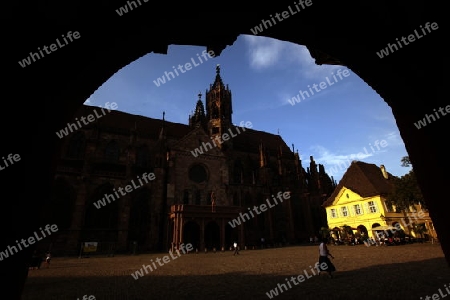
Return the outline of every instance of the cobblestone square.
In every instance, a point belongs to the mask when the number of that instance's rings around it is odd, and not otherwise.
[[[54,258],[49,268],[44,265],[40,270],[30,270],[23,294],[23,300],[82,299],[83,295],[92,295],[99,299],[141,300],[146,299],[269,299],[266,293],[276,288],[278,284],[286,283],[285,279],[303,274],[305,269],[311,275],[310,270],[318,260],[318,246],[305,245],[257,250],[241,250],[239,255],[233,256],[233,251],[185,254],[163,265],[136,280],[130,275],[158,258],[163,258],[167,253],[144,254],[133,256],[120,255],[112,257],[70,258]],[[333,262],[337,269],[334,278],[329,278],[325,275],[313,276],[274,297],[279,300],[290,299],[416,299],[437,293],[439,288],[443,289],[445,284],[450,285],[450,271],[439,244],[424,243],[399,246],[367,247],[363,245],[353,246],[328,246],[335,258]]]

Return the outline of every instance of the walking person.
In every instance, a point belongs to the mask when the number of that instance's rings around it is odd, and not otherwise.
[[[239,255],[238,245],[237,242],[234,242],[234,246],[233,244],[234,248],[234,255],[233,253],[234,257],[236,254]]]
[[[52,256],[51,258],[51,254],[49,250],[46,254],[45,260],[47,267],[48,268],[49,268]]]
[[[329,258],[330,257],[334,259],[334,257],[330,252],[328,249],[327,244],[327,238],[323,238],[319,246],[319,269],[320,267],[319,275],[321,271],[322,272],[326,272],[328,273],[328,277],[331,278],[333,277],[332,272],[336,271],[335,267],[331,262]],[[326,267],[322,268],[322,263],[326,263]]]

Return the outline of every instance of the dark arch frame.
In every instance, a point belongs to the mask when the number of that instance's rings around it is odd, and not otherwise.
[[[169,44],[205,45],[219,55],[224,46],[231,45],[238,34],[251,34],[250,30],[270,14],[285,9],[285,5],[273,3],[264,7],[265,11],[248,13],[236,5],[233,13],[222,8],[223,3],[209,3],[210,14],[201,12],[195,7],[186,8],[183,14],[186,18],[171,18],[176,32],[160,26],[161,18],[172,11],[162,11],[147,2],[135,16],[111,17],[118,3],[101,1],[91,4],[88,12],[80,5],[69,2],[51,8],[52,14],[48,14],[50,7],[20,6],[20,13],[13,11],[11,20],[27,23],[36,12],[53,21],[50,28],[44,22],[33,22],[33,26],[14,27],[5,37],[7,63],[4,71],[7,75],[4,93],[25,101],[31,99],[27,108],[35,114],[26,119],[27,129],[11,126],[9,118],[2,118],[2,136],[7,143],[5,151],[19,153],[23,159],[16,167],[0,174],[2,182],[16,191],[23,187],[22,175],[39,170],[43,174],[33,183],[34,187],[22,192],[20,200],[27,205],[18,206],[14,203],[7,203],[4,208],[12,213],[1,221],[4,229],[13,221],[12,216],[21,215],[22,225],[10,230],[5,230],[1,246],[7,246],[9,242],[34,230],[34,225],[39,221],[37,215],[42,203],[34,195],[48,196],[54,171],[56,154],[60,151],[60,142],[54,135],[70,121],[74,111],[106,80],[121,68],[143,55],[150,52],[165,53]],[[360,1],[356,10],[365,13],[353,14],[355,3],[330,2],[314,3],[314,8],[295,18],[267,29],[261,35],[301,44],[308,47],[317,64],[345,64],[376,90],[391,107],[414,168],[447,261],[450,265],[450,237],[444,233],[450,225],[448,214],[450,203],[438,200],[446,197],[445,186],[449,185],[448,171],[450,162],[442,159],[448,150],[443,144],[440,128],[449,128],[450,119],[443,118],[431,126],[418,131],[412,124],[437,108],[448,105],[441,76],[443,67],[439,60],[444,57],[440,41],[445,40],[444,31],[437,31],[426,37],[427,41],[400,50],[381,60],[375,54],[379,49],[428,20],[441,21],[436,12],[444,11],[441,2],[420,4]],[[22,68],[16,63],[41,44],[71,30],[80,30],[81,38],[68,47]],[[31,248],[5,262],[2,269],[14,283],[8,287],[19,296],[26,278],[25,264],[33,249]],[[7,115],[15,115],[22,118],[23,101],[7,101],[1,109]],[[214,27],[214,34],[205,34],[205,24],[228,24],[228,28]],[[35,142],[31,148],[24,136],[28,136],[32,125],[32,138]],[[336,16],[340,16],[338,30],[329,30],[336,27]],[[292,28],[308,28],[308,30],[292,30]],[[47,126],[41,122],[44,117],[48,122]],[[429,174],[433,174],[433,179],[429,181]],[[44,142],[49,147],[41,147]]]

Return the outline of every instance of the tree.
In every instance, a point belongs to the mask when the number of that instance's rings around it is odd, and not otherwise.
[[[342,239],[346,244],[350,242],[352,242],[351,241],[353,237],[353,231],[350,225],[344,224],[341,228],[340,235]]]
[[[405,167],[409,167],[413,165],[412,164],[409,158],[409,156],[404,156],[401,160],[402,163],[401,166]]]
[[[412,227],[413,232],[416,234],[416,238],[418,236],[420,236],[421,241],[423,241],[424,236],[422,235],[428,231],[424,223],[415,224],[415,222]]]
[[[408,208],[416,204],[421,204],[425,209],[426,207],[422,193],[417,182],[415,174],[413,168],[409,172],[403,176],[399,177],[393,177],[392,180],[393,185],[393,189],[391,193],[387,195],[386,200],[386,204],[389,206],[395,205],[396,209],[402,211],[406,220]],[[412,166],[412,165],[408,156],[401,158],[402,166],[407,167]],[[411,229],[408,223],[407,229],[408,233],[411,234]]]
[[[326,227],[321,227],[321,230],[320,228],[319,233],[322,239],[325,239],[323,238],[329,239],[330,235],[331,229],[330,229]]]
[[[388,205],[395,205],[397,209],[404,211],[408,210],[410,206],[421,203],[424,207],[424,199],[421,191],[417,182],[415,174],[413,169],[411,169],[410,172],[400,177],[393,177],[393,191],[387,196],[386,201]],[[401,160],[403,166],[407,167],[412,166],[408,156],[404,156]]]

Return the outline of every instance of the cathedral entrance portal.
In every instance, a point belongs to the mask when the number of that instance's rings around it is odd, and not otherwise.
[[[197,223],[193,221],[190,221],[185,224],[183,229],[184,233],[183,236],[183,240],[184,244],[186,244],[190,243],[193,245],[194,249],[199,248],[200,244],[200,227]]]
[[[205,247],[210,250],[214,249],[212,248],[220,249],[220,228],[218,224],[214,221],[210,221],[205,227],[204,238],[205,243]]]

